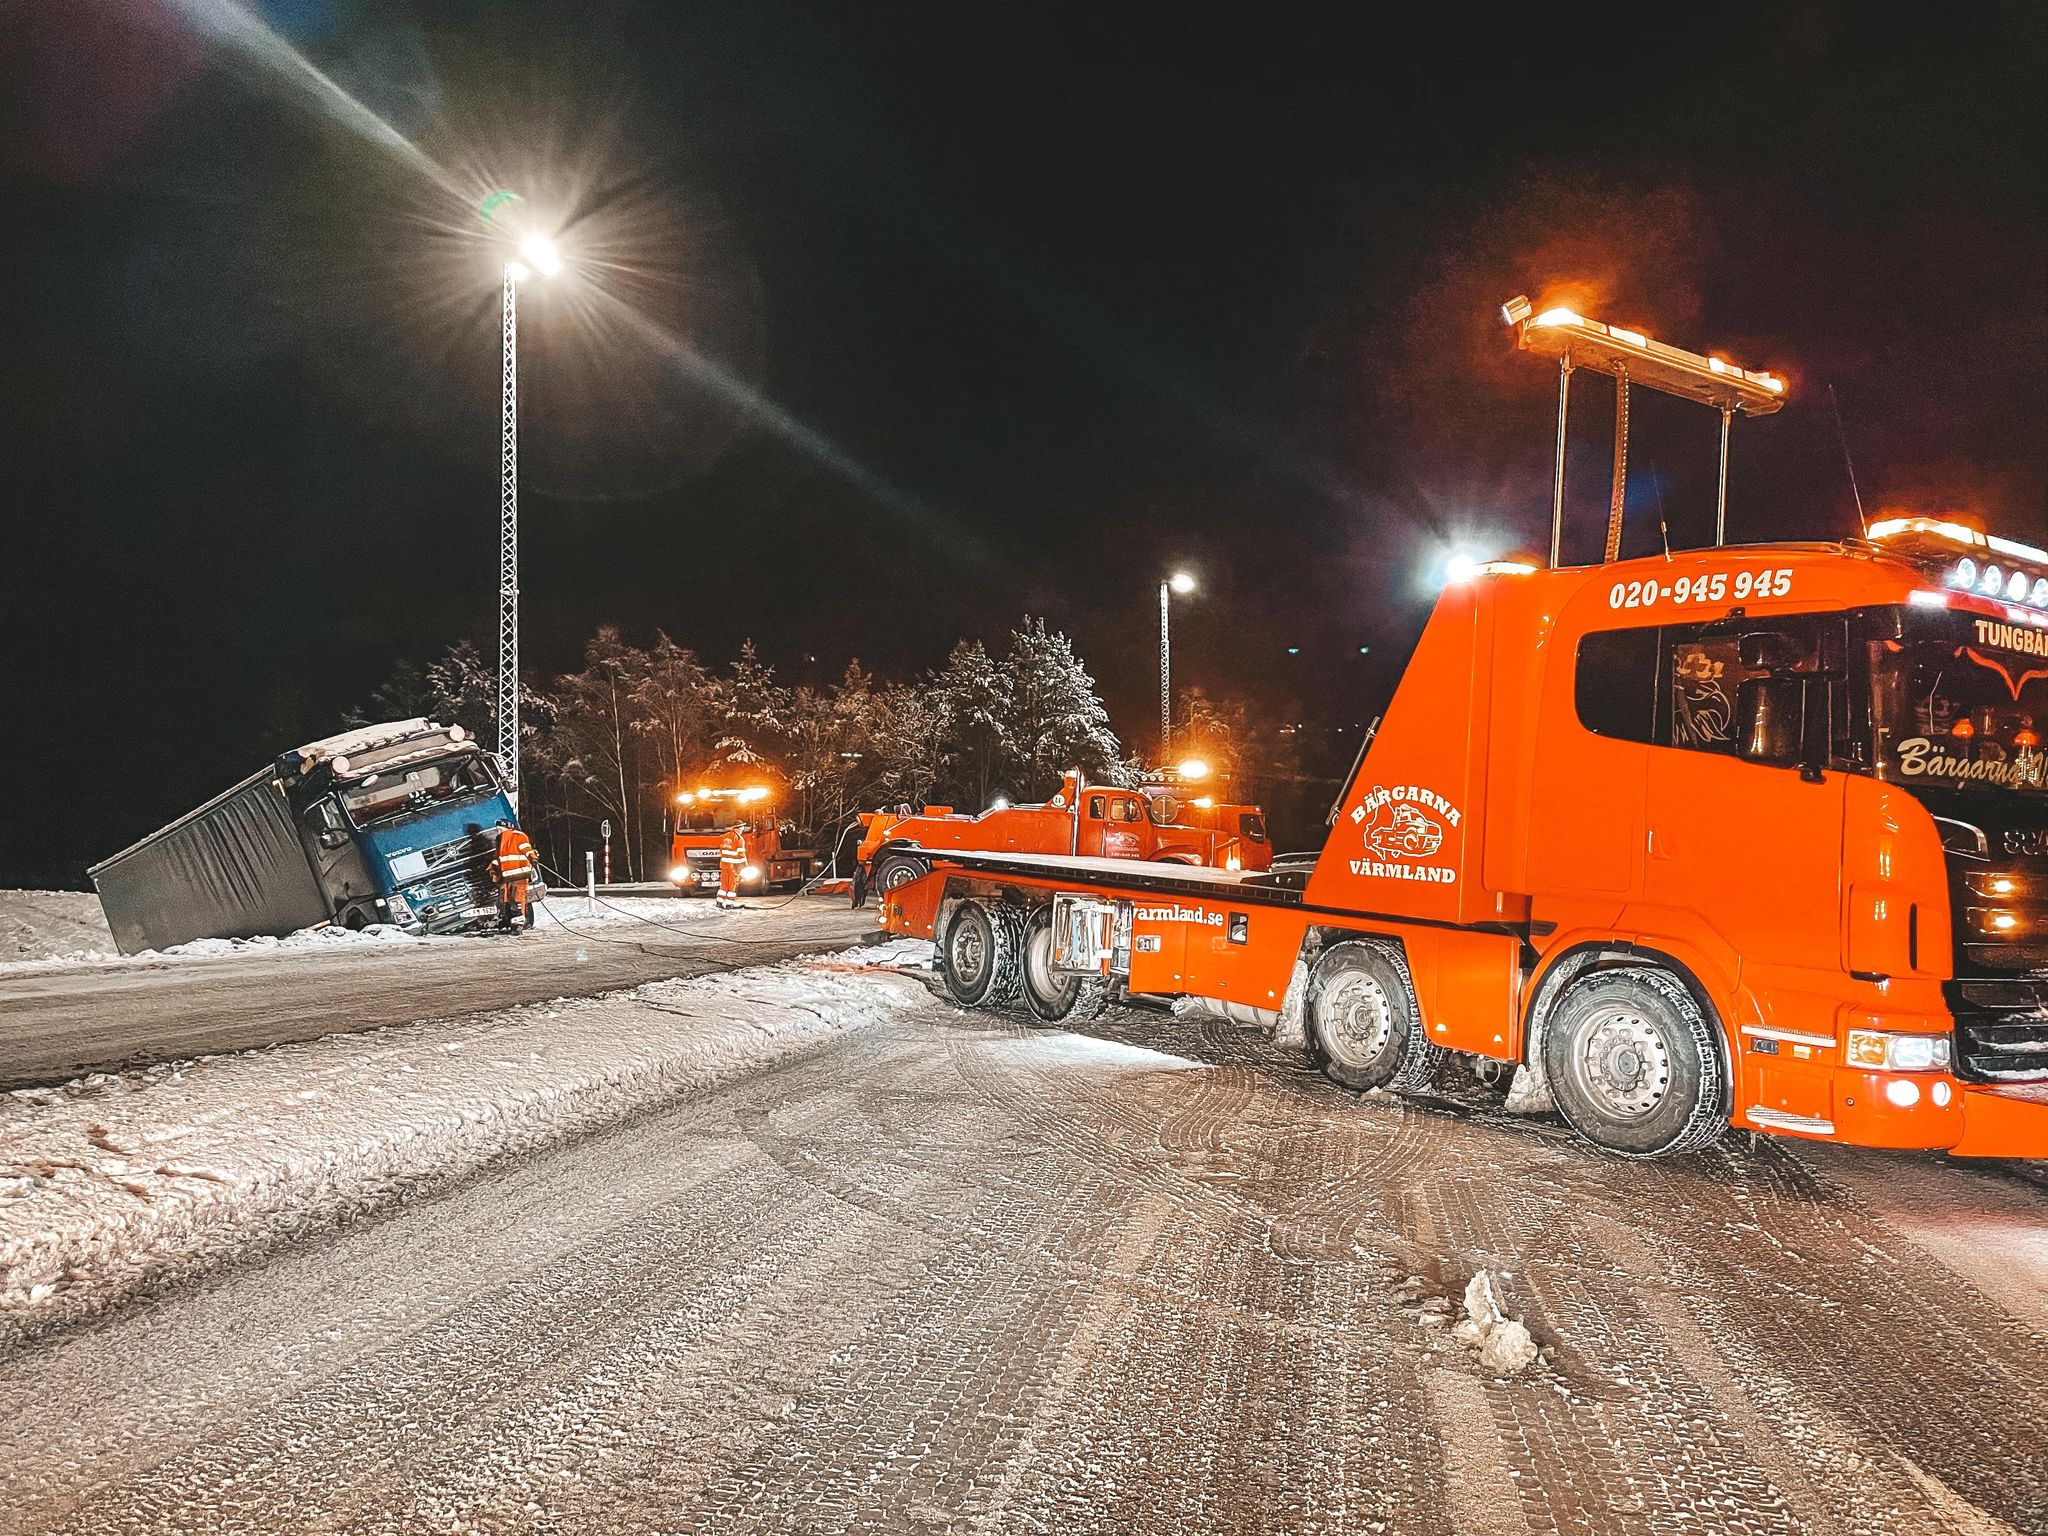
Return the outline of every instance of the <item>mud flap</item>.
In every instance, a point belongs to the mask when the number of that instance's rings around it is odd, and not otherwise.
[[[1964,1128],[1961,1140],[1949,1150],[1952,1156],[2030,1160],[2048,1159],[2048,1084],[2027,1086],[1966,1088],[1963,1095]]]

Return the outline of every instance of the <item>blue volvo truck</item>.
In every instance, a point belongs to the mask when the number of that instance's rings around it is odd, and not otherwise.
[[[328,923],[355,929],[387,923],[414,933],[460,932],[507,924],[491,875],[499,828],[517,823],[494,762],[462,728],[416,719],[369,726],[297,748],[210,801],[89,870],[116,941],[124,954],[160,949],[204,938],[277,936]]]

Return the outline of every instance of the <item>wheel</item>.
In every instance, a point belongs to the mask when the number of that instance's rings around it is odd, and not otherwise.
[[[964,1007],[1000,1007],[1015,997],[1020,982],[1020,928],[1011,914],[977,900],[962,902],[947,929],[938,957],[942,982],[951,998]]]
[[[1047,1023],[1060,1022],[1073,1013],[1090,978],[1076,972],[1055,972],[1052,967],[1054,942],[1051,905],[1042,905],[1032,910],[1024,921],[1022,946],[1021,989],[1024,1002],[1032,1016]]]
[[[1423,1090],[1433,1083],[1444,1053],[1425,1038],[1406,963],[1395,951],[1373,944],[1352,942],[1325,949],[1310,976],[1307,1001],[1307,1034],[1311,1052],[1324,1073],[1339,1084],[1354,1089],[1392,1088],[1401,1091]]]
[[[931,867],[929,861],[919,856],[896,851],[884,852],[875,862],[871,888],[877,892],[884,894],[928,874]]]
[[[1716,1029],[1686,986],[1669,972],[1646,966],[1594,972],[1570,984],[1544,1024],[1541,1048],[1544,1068],[1556,1105],[1572,1128],[1593,1144],[1623,1156],[1653,1157],[1695,1150],[1714,1142],[1727,1128],[1725,1072]]]

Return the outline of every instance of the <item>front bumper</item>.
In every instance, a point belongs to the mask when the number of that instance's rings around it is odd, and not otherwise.
[[[2048,1159],[2048,1084],[2005,1086],[1970,1083],[1943,1072],[1880,1072],[1837,1067],[1826,1071],[1831,1109],[1821,1114],[1816,1106],[1804,1113],[1763,1103],[1748,1108],[1735,1118],[1739,1125],[1771,1133],[1849,1145],[1896,1150],[1940,1150],[1961,1157]]]
[[[2048,1159],[2048,1083],[2024,1086],[1972,1087],[1965,1092],[1965,1123],[1962,1138],[1948,1150],[1955,1156],[2033,1160]]]

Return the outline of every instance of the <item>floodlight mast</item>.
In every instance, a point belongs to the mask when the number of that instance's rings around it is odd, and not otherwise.
[[[1617,382],[1614,462],[1605,561],[1618,558],[1626,475],[1629,389],[1633,383],[1716,407],[1721,417],[1715,527],[1715,546],[1724,544],[1730,425],[1736,410],[1751,416],[1769,415],[1784,405],[1786,381],[1768,372],[1743,368],[1718,357],[1700,355],[1653,340],[1639,332],[1590,320],[1566,308],[1551,308],[1537,314],[1527,296],[1516,296],[1501,307],[1502,320],[1515,331],[1518,348],[1559,358],[1560,380],[1554,465],[1550,565],[1560,565],[1567,428],[1571,372],[1580,365],[1613,375]]]
[[[501,494],[499,601],[499,671],[496,700],[497,750],[507,796],[516,812],[520,792],[517,408],[517,282],[523,271],[517,262],[509,260],[504,263],[502,283]]]

